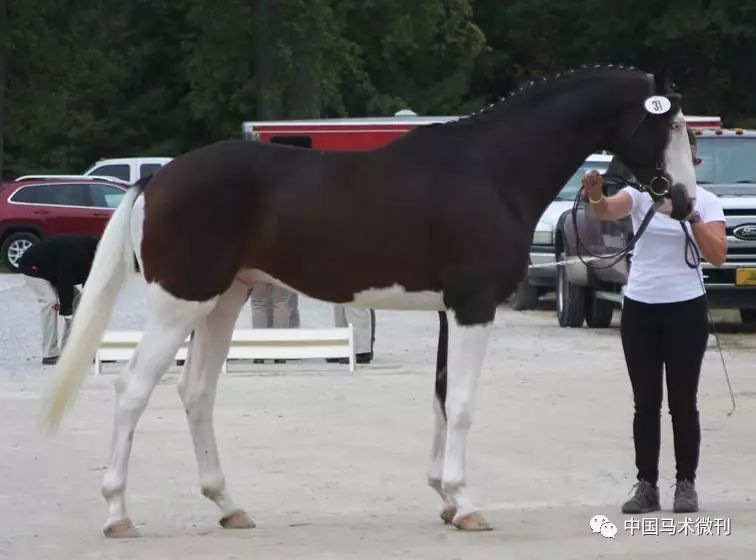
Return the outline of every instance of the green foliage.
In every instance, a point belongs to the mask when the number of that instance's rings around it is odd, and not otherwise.
[[[58,1],[26,0],[18,5],[22,10],[10,12],[12,36],[5,125],[7,175],[15,175],[26,172],[80,172],[98,157],[174,152],[186,146],[181,134],[188,125],[183,103],[187,91],[182,73],[175,63],[181,59],[181,40],[185,15],[168,2],[102,0],[96,3],[73,3]]]
[[[239,137],[242,120],[303,117],[385,116],[408,107],[420,114],[456,114],[470,112],[504,95],[520,82],[585,64],[606,63],[633,65],[654,72],[661,64],[671,67],[688,113],[722,115],[728,125],[756,125],[752,55],[756,50],[756,3],[739,0],[506,0],[173,0],[99,0],[93,3],[64,0],[1,0],[8,3],[8,32],[0,37],[9,61],[5,98],[2,102],[5,178],[29,172],[80,172],[98,158],[138,155],[175,155],[218,139]]]

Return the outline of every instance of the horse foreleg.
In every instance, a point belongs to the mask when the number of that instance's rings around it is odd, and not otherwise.
[[[108,504],[108,516],[103,532],[110,537],[129,537],[138,535],[127,513],[125,497],[128,463],[136,425],[147,404],[154,387],[175,358],[176,352],[191,330],[196,320],[211,309],[214,301],[201,303],[178,300],[154,284],[148,292],[150,315],[142,338],[132,358],[117,383],[116,392],[113,437],[108,469],[103,480],[102,494]]]
[[[219,458],[213,425],[213,410],[218,379],[222,365],[227,355],[236,319],[247,298],[248,286],[236,282],[219,300],[213,311],[200,321],[196,327],[185,366],[178,384],[178,390],[184,405],[197,459],[202,494],[217,504],[223,514],[220,523],[224,528],[253,528],[254,523],[245,511],[236,506],[227,489]]]
[[[449,365],[447,375],[447,391],[445,407],[447,420],[442,480],[442,488],[456,509],[452,522],[457,528],[465,530],[486,530],[490,527],[469,496],[466,489],[465,456],[467,435],[471,426],[478,381],[491,328],[490,323],[482,324],[460,324],[456,315],[449,328]]]
[[[456,507],[443,488],[442,481],[447,424],[445,406],[447,387],[448,322],[446,312],[439,312],[439,319],[440,323],[437,353],[435,391],[433,402],[434,418],[434,432],[432,446],[430,468],[428,474],[428,484],[437,492],[445,503],[440,515],[443,521],[448,524],[452,523],[456,511]]]

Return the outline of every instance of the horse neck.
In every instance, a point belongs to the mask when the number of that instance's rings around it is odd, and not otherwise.
[[[640,103],[647,84],[643,83],[607,79],[597,83],[577,83],[570,89],[543,94],[531,103],[522,103],[522,111],[510,111],[509,115],[489,123],[491,133],[481,135],[479,147],[490,159],[493,179],[503,203],[514,211],[529,227],[533,227],[546,208],[589,155],[601,149],[611,149],[610,143],[631,103]]]

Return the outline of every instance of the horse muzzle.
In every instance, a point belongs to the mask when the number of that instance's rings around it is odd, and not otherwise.
[[[676,220],[684,220],[692,213],[694,199],[689,195],[687,187],[681,183],[675,183],[670,185],[667,181],[665,190],[660,189],[663,185],[659,183],[654,185],[652,181],[649,189],[655,200],[655,205],[658,212],[666,214]]]

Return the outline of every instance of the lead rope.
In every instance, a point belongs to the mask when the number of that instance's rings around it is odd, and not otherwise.
[[[587,248],[583,244],[579,234],[577,223],[577,213],[582,197],[582,189],[578,189],[572,208],[572,221],[576,242],[577,258],[584,264],[590,268],[599,269],[604,269],[611,268],[625,258],[629,256],[638,241],[647,228],[655,212],[653,204],[649,209],[642,222],[639,227],[637,232],[626,246],[614,254],[606,255],[595,255]],[[610,174],[606,174],[603,179],[604,183],[612,185],[625,186],[629,186],[640,191],[644,191],[643,187],[638,183],[625,179],[618,175]],[[599,259],[615,259],[605,266],[597,267],[595,265],[589,266],[587,262]],[[581,256],[581,249],[592,258],[584,258]]]
[[[545,263],[538,265],[530,265],[529,268],[536,268],[568,265],[579,261],[589,268],[595,268],[587,264],[596,260],[615,259],[608,266],[598,267],[602,269],[612,267],[632,252],[638,240],[646,230],[655,213],[655,207],[651,206],[638,229],[637,233],[625,247],[613,255],[596,255],[590,252],[583,244],[580,238],[577,223],[577,212],[582,196],[582,189],[578,189],[571,211],[576,243],[577,257],[562,260],[555,263]],[[700,252],[684,222],[680,221],[685,237],[684,257],[688,267],[695,270],[703,291],[710,329],[714,335],[732,403],[732,409],[726,414],[729,418],[736,410],[736,402],[730,379],[728,370],[708,301],[707,293],[699,267],[701,262]],[[644,192],[643,186],[635,182],[629,181],[618,175],[604,175],[604,182],[608,184],[629,186]],[[583,257],[580,253],[581,247],[590,257]]]
[[[733,414],[736,408],[736,402],[733,390],[731,384],[728,369],[726,363],[716,330],[714,321],[708,301],[706,289],[704,283],[699,267],[701,263],[701,257],[700,252],[684,222],[681,221],[680,224],[685,235],[685,246],[684,250],[685,260],[688,267],[695,270],[704,294],[705,301],[710,328],[715,338],[732,403],[732,408],[727,415],[729,417]]]
[[[573,227],[575,235],[577,256],[550,263],[530,264],[529,269],[543,268],[563,266],[580,262],[586,266],[591,262],[598,260],[616,259],[607,265],[602,267],[591,266],[591,268],[610,268],[631,254],[638,240],[647,228],[656,211],[653,205],[647,213],[632,240],[623,248],[614,254],[602,255],[593,254],[590,250],[585,247],[581,240],[577,226],[577,211],[582,198],[582,189],[578,189],[571,211]],[[644,191],[643,187],[639,183],[625,179],[619,175],[611,174],[604,174],[604,180],[605,184],[628,186]],[[584,257],[580,254],[581,249],[590,256]]]

